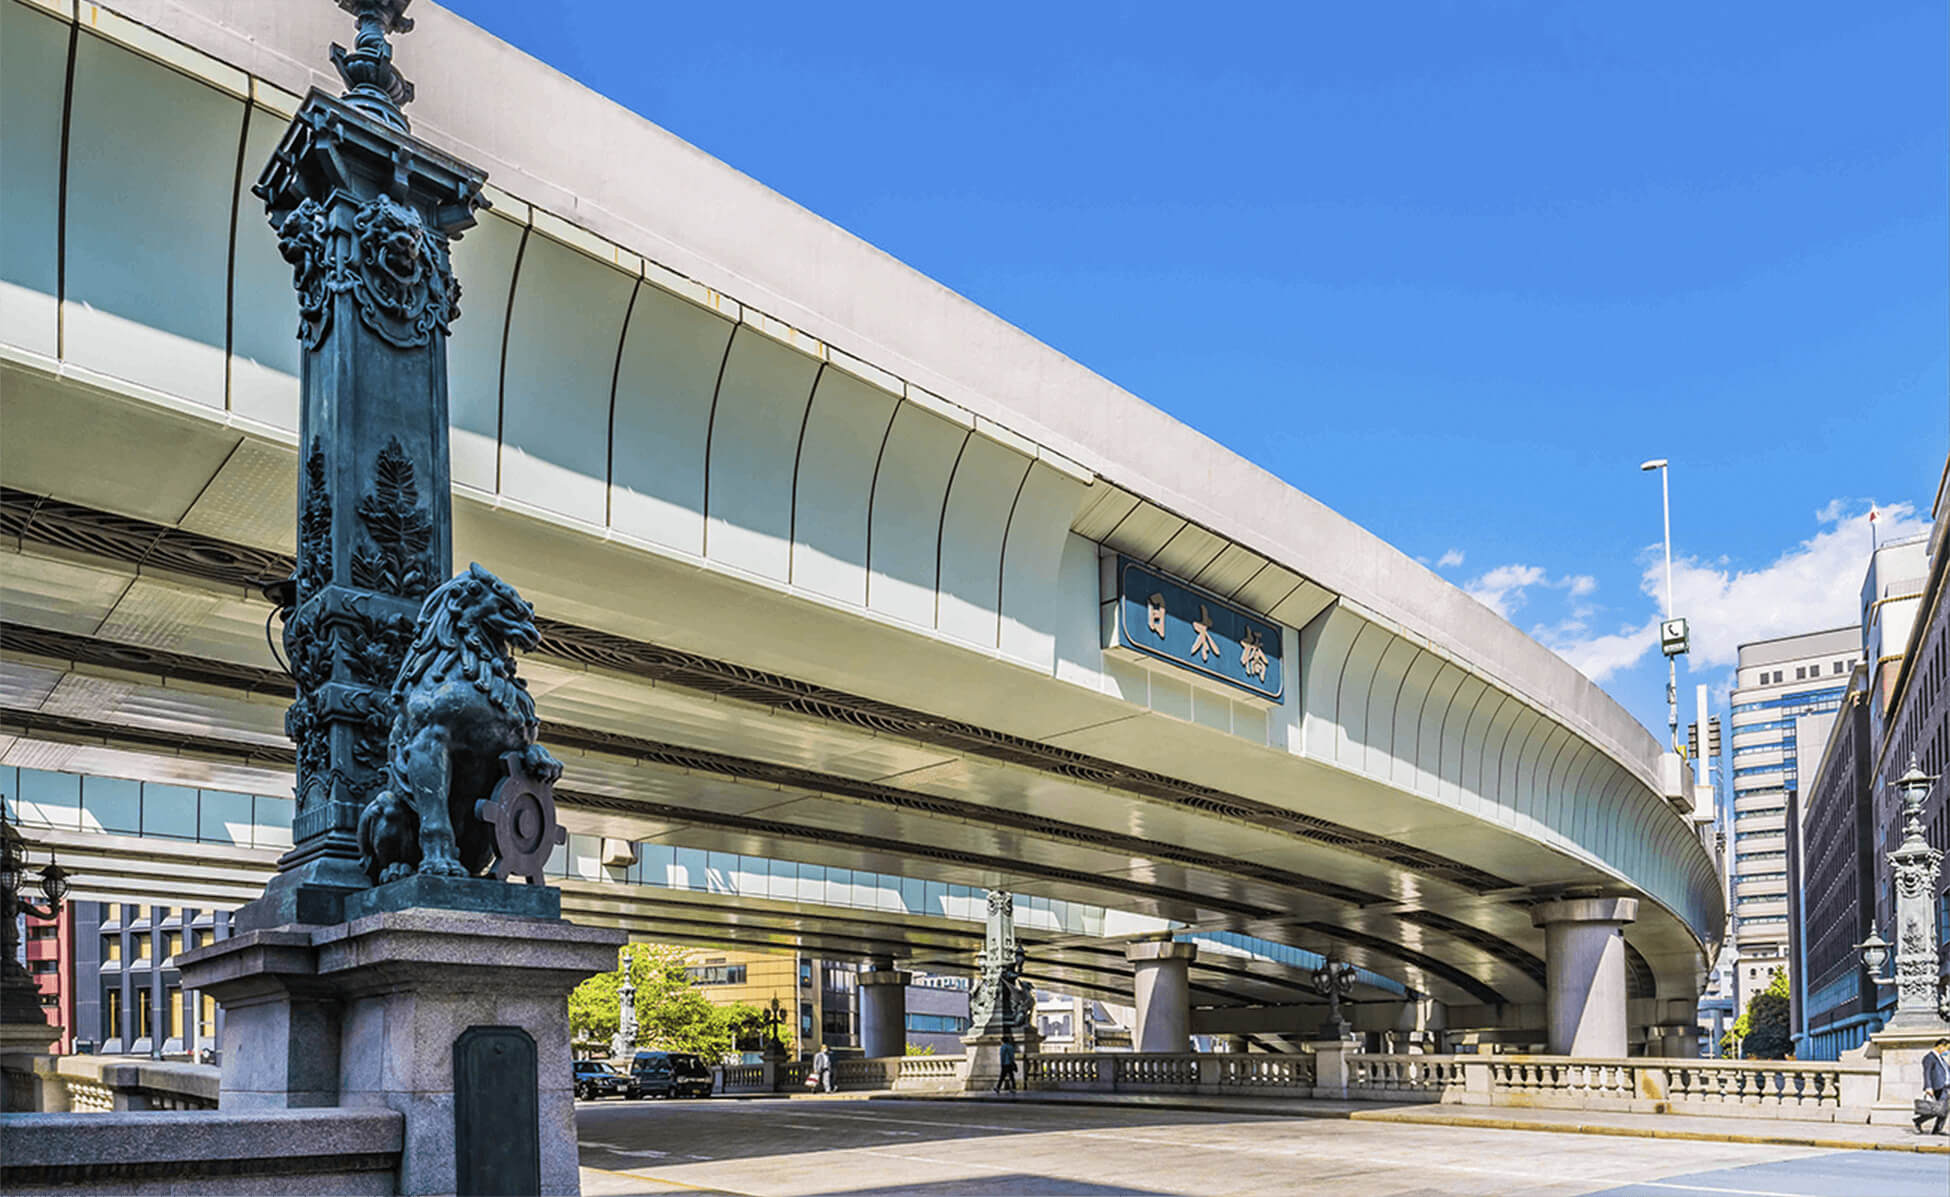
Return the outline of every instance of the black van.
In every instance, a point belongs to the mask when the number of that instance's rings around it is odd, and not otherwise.
[[[712,1091],[713,1079],[709,1068],[700,1056],[687,1052],[641,1051],[635,1055],[632,1066],[631,1079],[634,1097],[709,1097]]]

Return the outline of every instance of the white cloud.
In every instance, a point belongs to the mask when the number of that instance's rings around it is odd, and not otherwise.
[[[1465,592],[1506,619],[1525,602],[1527,589],[1544,581],[1545,573],[1542,567],[1528,565],[1510,564],[1493,568],[1464,585]]]
[[[1450,568],[1463,565],[1465,557],[1464,552],[1458,548],[1451,547],[1444,552],[1437,561],[1437,568]]]
[[[1838,498],[1815,513],[1817,532],[1764,566],[1748,570],[1731,569],[1725,563],[1686,558],[1673,562],[1674,613],[1687,619],[1692,640],[1688,663],[1694,669],[1732,666],[1740,643],[1849,625],[1859,622],[1859,598],[1869,550],[1868,501]],[[1598,636],[1584,636],[1565,627],[1535,629],[1533,634],[1598,683],[1656,651],[1658,622],[1664,594],[1664,560],[1649,552],[1639,588],[1654,605],[1644,620]],[[1908,503],[1881,507],[1877,531],[1883,542],[1926,531],[1927,524]]]
[[[1543,567],[1522,564],[1496,566],[1464,584],[1464,591],[1507,620],[1527,602],[1529,588],[1536,586],[1565,590],[1572,599],[1588,596],[1597,589],[1596,580],[1588,575],[1570,575],[1552,579]],[[1573,612],[1572,620],[1581,621],[1592,612],[1581,607]]]

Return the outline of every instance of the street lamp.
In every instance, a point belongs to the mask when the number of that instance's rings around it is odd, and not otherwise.
[[[1936,920],[1932,904],[1936,895],[1943,853],[1927,843],[1920,818],[1923,802],[1937,778],[1923,773],[1913,753],[1907,771],[1895,783],[1902,796],[1903,840],[1888,856],[1896,896],[1894,962],[1890,976],[1878,975],[1892,948],[1872,925],[1870,936],[1857,947],[1872,984],[1896,989],[1896,1008],[1884,1029],[1942,1031],[1950,1018],[1940,993]]]
[[[1663,517],[1665,573],[1665,597],[1664,618],[1661,625],[1661,648],[1668,661],[1669,674],[1666,695],[1668,702],[1670,744],[1674,752],[1679,751],[1677,702],[1676,657],[1688,652],[1688,632],[1685,620],[1674,617],[1669,480],[1669,462],[1665,459],[1653,459],[1641,463],[1641,471],[1659,471],[1661,480]]]
[[[6,816],[4,804],[0,802],[0,1046],[17,1043],[28,1050],[39,1051],[60,1034],[60,1028],[50,1025],[41,1007],[38,987],[17,958],[21,949],[16,936],[17,917],[23,913],[50,920],[57,915],[69,890],[68,872],[53,859],[39,871],[37,887],[46,904],[37,903],[26,892],[35,880],[29,869],[25,841]]]
[[[1316,992],[1330,1001],[1329,1017],[1320,1028],[1320,1039],[1339,1041],[1347,1039],[1351,1028],[1341,1015],[1340,1004],[1342,996],[1351,994],[1357,972],[1356,967],[1344,961],[1327,959],[1312,972],[1311,983]]]

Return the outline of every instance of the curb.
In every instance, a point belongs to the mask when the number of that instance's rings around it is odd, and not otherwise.
[[[1602,1123],[1538,1123],[1509,1118],[1469,1115],[1439,1117],[1404,1111],[1352,1111],[1344,1117],[1356,1121],[1531,1131],[1545,1133],[1579,1134],[1761,1145],[1808,1147],[1829,1150],[1867,1150],[1950,1155],[1950,1144],[1848,1140],[1807,1135],[1713,1132],[1671,1128],[1626,1126]]]
[[[1021,1103],[1216,1113],[1245,1117],[1320,1119],[1605,1136],[1816,1148],[1827,1150],[1867,1150],[1950,1155],[1950,1143],[1865,1141],[1824,1137],[1811,1134],[1719,1132],[1649,1126],[1631,1126],[1598,1122],[1536,1122],[1490,1115],[1421,1113],[1413,1110],[1326,1110],[1292,1109],[1249,1111],[1186,1100],[1148,1100],[1141,1105],[1106,1097],[1073,1097],[1051,1098],[1027,1090],[1018,1097],[1007,1099],[984,1096],[934,1095],[878,1095],[872,1100],[961,1101],[1001,1104]]]

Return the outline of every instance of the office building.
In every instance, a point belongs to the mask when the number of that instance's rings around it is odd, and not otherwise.
[[[62,1028],[60,1038],[47,1049],[53,1054],[67,1054],[73,1050],[75,1019],[74,1005],[75,989],[72,964],[73,955],[74,907],[67,905],[58,909],[51,920],[23,914],[18,927],[19,960],[33,980],[42,1010],[49,1022]]]
[[[1822,723],[1803,721],[1806,716],[1828,716],[1839,710],[1851,670],[1862,657],[1859,629],[1847,627],[1739,645],[1736,683],[1730,697],[1732,819],[1730,879],[1735,957],[1734,995],[1737,1011],[1789,964],[1790,872],[1800,852],[1799,820],[1794,811],[1799,791],[1799,766],[1804,757],[1811,769],[1819,760],[1824,745],[1801,735],[1823,736]]]
[[[208,1059],[220,1048],[223,1014],[214,997],[182,986],[174,958],[183,952],[229,936],[229,912],[159,905],[70,901],[62,913],[72,918],[71,954],[61,963],[71,980],[72,1012],[67,1038],[74,1052],[135,1055],[171,1059]]]
[[[1855,947],[1868,936],[1874,903],[1875,865],[1869,781],[1872,752],[1868,716],[1869,670],[1866,663],[1855,666],[1823,751],[1814,766],[1804,771],[1800,805],[1801,869],[1795,895],[1796,920],[1791,924],[1791,1018],[1797,1058],[1831,1060],[1858,1046],[1881,1024],[1875,1013],[1877,998]]]
[[[1876,593],[1877,606],[1887,610],[1888,629],[1875,659],[1876,673],[1871,695],[1871,722],[1880,728],[1871,780],[1875,835],[1876,925],[1887,940],[1898,941],[1902,930],[1894,926],[1894,889],[1887,856],[1902,840],[1901,795],[1896,784],[1913,763],[1933,779],[1923,802],[1920,819],[1927,842],[1939,851],[1950,849],[1950,813],[1945,799],[1950,790],[1950,687],[1946,687],[1946,672],[1950,672],[1950,600],[1944,595],[1950,562],[1950,465],[1948,461],[1933,506],[1933,529],[1919,540],[1922,569],[1914,558],[1891,569]],[[1935,896],[1939,975],[1950,974],[1946,954],[1950,947],[1950,893],[1941,888]],[[1894,989],[1883,989],[1877,995],[1884,1012],[1894,1008]]]
[[[765,1010],[775,998],[784,1009],[792,1012],[794,1031],[791,1048],[794,1055],[810,1055],[822,1044],[837,1055],[860,1055],[859,963],[820,959],[803,953],[700,949],[689,952],[687,970],[691,979],[714,1005],[729,1005],[742,1002]],[[963,1049],[960,1037],[968,1029],[969,979],[915,972],[905,991],[905,1022],[908,1044],[915,1049],[931,1048],[939,1055],[959,1054]],[[748,1052],[748,1059],[756,1061],[757,1052]]]

